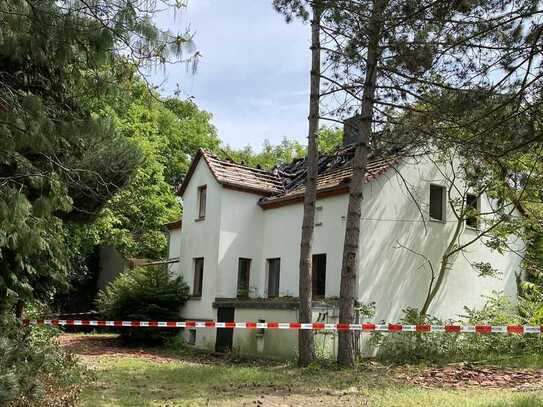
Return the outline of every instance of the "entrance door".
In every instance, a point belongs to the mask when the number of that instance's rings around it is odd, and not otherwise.
[[[228,352],[232,350],[233,342],[233,328],[217,328],[216,341],[215,351],[220,352]],[[229,308],[223,307],[225,308],[218,308],[217,317],[217,322],[234,322],[234,308],[228,307]]]

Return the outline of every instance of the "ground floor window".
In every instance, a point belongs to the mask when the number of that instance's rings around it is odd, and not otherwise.
[[[312,256],[312,287],[313,297],[325,297],[326,280],[326,254],[316,254]]]
[[[194,271],[193,292],[193,296],[198,297],[202,297],[203,280],[204,262],[204,258],[194,258]]]
[[[238,265],[238,275],[237,296],[243,298],[250,296],[249,295],[250,271],[251,259],[245,258],[239,258]]]
[[[187,340],[187,344],[194,345],[196,344],[196,329],[191,329],[190,328],[189,333]]]
[[[267,288],[267,296],[270,298],[279,296],[280,267],[280,258],[273,258],[267,260],[268,275]]]

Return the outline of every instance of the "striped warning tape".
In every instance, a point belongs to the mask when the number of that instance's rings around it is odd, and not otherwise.
[[[431,325],[375,324],[371,323],[351,324],[339,323],[335,324],[323,323],[300,323],[292,322],[288,323],[270,322],[225,322],[203,321],[123,321],[101,320],[54,320],[24,320],[23,325],[78,326],[117,327],[142,327],[165,328],[211,328],[261,329],[273,330],[278,329],[293,330],[340,331],[385,332],[392,333],[407,332],[430,333],[463,333],[486,334],[494,333],[511,334],[542,334],[543,326],[513,325],[496,326],[486,325]]]

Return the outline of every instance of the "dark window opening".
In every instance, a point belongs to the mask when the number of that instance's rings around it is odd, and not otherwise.
[[[316,254],[312,256],[312,291],[313,297],[325,297],[326,277],[326,254]]]
[[[256,335],[258,337],[263,337],[265,334],[265,329],[261,328],[259,328],[258,330],[257,328]],[[267,322],[263,319],[258,319],[257,323],[264,323]]]
[[[251,259],[245,258],[239,258],[238,265],[238,276],[237,297],[245,298],[249,296],[250,271]]]
[[[431,184],[430,187],[430,218],[436,220],[445,221],[445,208],[444,204],[445,200],[445,187]]]
[[[280,268],[280,258],[273,258],[267,260],[268,264],[268,283],[267,296],[271,298],[272,297],[278,297],[279,295]]]
[[[478,195],[468,194],[466,196],[466,213],[467,211],[466,220],[466,226],[473,228],[478,228],[479,218],[478,219],[479,204]]]
[[[204,258],[194,258],[194,271],[193,292],[193,296],[200,297],[202,296],[203,279],[204,263]]]
[[[204,185],[198,188],[198,219],[204,219],[206,214],[206,207],[207,191],[207,187],[208,186]]]
[[[187,344],[191,345],[195,345],[196,343],[196,331],[195,329],[191,329],[190,331],[189,329],[189,334],[187,340]]]

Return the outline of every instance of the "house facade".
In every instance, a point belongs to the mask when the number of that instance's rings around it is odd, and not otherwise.
[[[275,322],[297,322],[298,271],[300,238],[303,209],[303,161],[269,172],[223,160],[204,150],[199,150],[179,191],[183,203],[183,220],[169,224],[169,258],[180,260],[170,265],[171,271],[182,275],[190,287],[192,296],[180,312],[183,319],[192,320]],[[431,273],[421,255],[437,265],[454,231],[456,220],[446,201],[451,179],[429,156],[409,160],[390,159],[369,160],[365,181],[360,244],[360,264],[357,287],[357,299],[361,304],[375,303],[375,321],[397,322],[406,307],[420,308],[427,292]],[[314,321],[337,323],[341,264],[353,147],[345,147],[336,153],[320,158],[313,258]],[[452,269],[428,312],[444,319],[457,319],[466,306],[477,309],[485,303],[484,296],[498,290],[516,298],[521,258],[513,253],[499,254],[478,241],[454,258]],[[296,355],[297,335],[295,331],[226,330],[198,329],[184,332],[186,341],[198,347],[214,350],[232,349],[244,354],[289,357]],[[489,197],[468,194],[465,198],[483,214],[494,204]],[[499,273],[494,277],[480,277],[471,264],[488,261]],[[479,234],[476,220],[469,218],[459,241],[469,241]],[[316,345],[335,351],[335,336],[319,332]],[[518,238],[511,237],[509,244],[520,252],[524,246]]]

